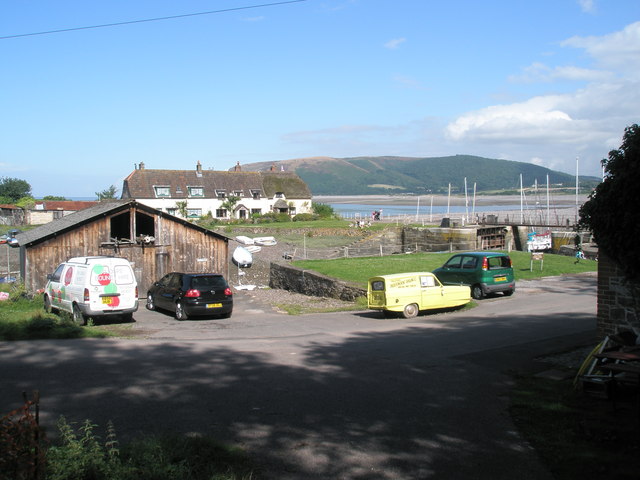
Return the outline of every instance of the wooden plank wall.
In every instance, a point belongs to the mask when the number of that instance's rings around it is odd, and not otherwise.
[[[25,253],[25,286],[32,292],[45,287],[47,274],[52,273],[59,264],[72,257],[99,255],[112,255],[126,258],[132,263],[138,283],[140,297],[146,297],[146,292],[150,285],[164,274],[174,271],[205,272],[222,273],[228,277],[228,244],[225,239],[170,220],[157,215],[155,219],[156,241],[151,245],[137,245],[100,246],[110,241],[110,217],[104,217],[79,227],[75,230],[57,236],[39,244],[26,248]]]

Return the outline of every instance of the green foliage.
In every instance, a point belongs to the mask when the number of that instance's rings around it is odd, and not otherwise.
[[[291,217],[285,213],[272,212],[268,212],[254,219],[256,223],[269,223],[273,222],[278,223],[287,223],[292,221]]]
[[[324,219],[333,218],[337,216],[334,210],[330,205],[322,203],[312,202],[312,208],[313,212],[319,217]]]
[[[47,201],[65,201],[69,200],[67,198],[63,196],[47,195],[43,197],[42,200]]]
[[[14,178],[2,177],[0,180],[0,197],[7,197],[10,201],[5,203],[16,203],[20,198],[27,197],[31,197],[31,187],[29,183],[24,180]]]
[[[35,205],[35,199],[30,196],[26,196],[21,198],[16,202],[15,201],[16,206],[26,210],[28,210],[32,209]]]
[[[311,221],[313,221],[318,219],[321,218],[317,215],[309,213],[302,213],[294,216],[293,219],[294,222]]]
[[[640,180],[640,126],[635,124],[626,128],[621,147],[617,150],[610,151],[608,159],[602,159],[606,174],[604,181],[600,183],[580,209],[580,227],[591,230],[600,249],[624,271],[627,278],[633,280],[640,280],[640,252],[638,246],[640,235],[640,211],[637,207],[637,190]]]
[[[108,423],[106,439],[103,443],[95,431],[96,425],[87,420],[76,430],[62,416],[58,423],[60,444],[49,449],[46,456],[48,480],[233,480],[248,479],[252,477],[252,468],[243,453],[239,450],[227,447],[207,437],[188,437],[175,435],[159,437],[148,436],[120,448],[113,425]]]
[[[118,190],[116,186],[112,185],[110,187],[104,190],[99,192],[95,192],[98,201],[102,201],[106,200],[115,199]]]

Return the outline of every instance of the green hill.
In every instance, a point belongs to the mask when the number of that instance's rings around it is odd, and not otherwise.
[[[550,184],[555,188],[563,187],[575,189],[575,176],[528,163],[486,158],[468,155],[423,158],[407,157],[365,157],[343,158],[317,157],[247,164],[242,166],[243,170],[264,171],[274,167],[278,170],[293,171],[305,181],[314,195],[358,195],[447,193],[450,183],[453,193],[464,192],[464,180],[466,176],[468,188],[472,189],[475,182],[477,192],[492,192],[519,189],[521,173],[524,187],[532,186],[537,180],[538,186],[546,185],[548,174]],[[596,177],[580,177],[580,184],[582,188],[591,190],[600,180]]]

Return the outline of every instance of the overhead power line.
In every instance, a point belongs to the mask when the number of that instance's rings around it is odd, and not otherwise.
[[[278,2],[247,6],[230,8],[218,10],[193,13],[151,18],[112,23],[62,29],[36,32],[19,34],[4,36],[0,36],[0,40],[22,37],[44,35],[74,31],[118,26],[150,22],[169,20],[173,19],[197,16],[216,14],[234,11],[261,8],[303,2],[307,0],[290,0]]]

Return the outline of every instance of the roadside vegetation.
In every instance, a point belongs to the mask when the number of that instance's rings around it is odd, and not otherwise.
[[[107,330],[93,326],[82,327],[75,324],[70,316],[64,314],[58,315],[44,312],[43,300],[40,294],[33,296],[28,294],[21,284],[9,283],[11,284],[0,284],[0,296],[9,298],[0,301],[0,341],[8,341],[42,339],[54,339],[100,337],[111,336]]]
[[[0,480],[34,479],[51,480],[247,480],[254,479],[255,466],[241,449],[224,445],[206,436],[169,434],[160,436],[144,436],[125,444],[120,444],[113,423],[109,422],[106,426],[104,437],[98,433],[99,426],[87,419],[80,426],[69,422],[62,416],[57,423],[57,439],[49,442],[45,431],[40,427],[37,412],[40,407],[37,391],[33,400],[26,400],[23,406],[0,418]]]

